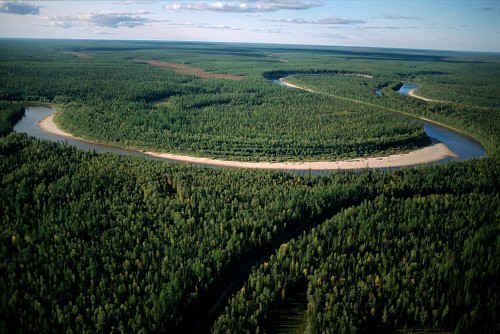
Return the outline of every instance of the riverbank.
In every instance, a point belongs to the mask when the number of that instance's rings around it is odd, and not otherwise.
[[[411,90],[408,92],[408,96],[412,96],[411,97],[423,100],[427,102],[430,102],[443,103],[447,101],[437,100],[436,100],[420,96],[415,93],[415,90],[418,88],[414,88],[416,89]]]
[[[445,145],[441,143],[437,143],[430,146],[417,150],[402,154],[398,154],[382,157],[360,158],[338,161],[320,161],[298,162],[247,162],[223,160],[174,154],[148,151],[143,153],[147,155],[163,159],[196,164],[222,167],[264,169],[289,170],[341,170],[371,168],[389,168],[411,166],[432,163],[448,157],[456,157],[456,154]],[[70,138],[92,143],[93,141],[85,138],[77,137],[58,128],[53,120],[54,114],[50,114],[38,122],[37,125],[41,130],[63,137]]]
[[[460,135],[461,136],[473,141],[481,146],[481,143],[476,139],[467,133],[463,131],[448,125],[435,121],[431,120],[427,118],[407,113],[394,109],[377,105],[375,104],[358,100],[335,95],[334,94],[319,92],[315,90],[305,87],[295,85],[285,80],[285,78],[279,78],[278,83],[289,88],[293,88],[314,93],[327,95],[332,97],[341,99],[385,110],[405,116],[434,126],[449,130]],[[440,100],[435,100],[422,97],[415,94],[414,91],[420,87],[414,85],[415,87],[402,94],[406,96],[409,96],[431,102],[444,103],[448,101]]]

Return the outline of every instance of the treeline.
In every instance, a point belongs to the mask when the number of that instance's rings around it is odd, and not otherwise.
[[[417,171],[403,171],[386,175],[380,195],[359,205],[345,210],[320,225],[309,233],[283,244],[271,258],[254,271],[241,290],[233,296],[229,304],[212,329],[213,333],[234,332],[262,332],[266,327],[266,319],[270,308],[280,301],[295,293],[307,282],[308,303],[305,328],[307,333],[335,333],[389,331],[401,329],[493,333],[500,329],[497,318],[500,302],[498,295],[500,235],[498,224],[500,198],[495,185],[499,175],[496,160],[484,160],[455,165],[432,167]]]
[[[498,99],[500,92],[500,87],[497,79],[500,68],[497,61],[490,63],[482,63],[458,66],[444,65],[437,67],[449,70],[449,72],[429,71],[409,71],[405,73],[377,76],[370,78],[356,76],[336,75],[327,75],[312,73],[300,73],[287,77],[287,81],[316,91],[370,103],[395,110],[440,122],[457,128],[477,139],[491,152],[498,152],[498,145],[500,130],[498,120],[500,116],[500,105]],[[395,92],[401,85],[401,81],[418,83],[420,87],[415,93],[440,102],[429,102],[408,96],[403,96]],[[381,97],[373,93],[378,89],[385,95]]]
[[[3,136],[7,134],[12,131],[12,126],[16,123],[23,117],[25,111],[24,108],[21,104],[4,101],[0,101],[0,136]]]
[[[151,149],[221,158],[241,160],[310,160],[343,158],[377,154],[381,155],[426,146],[430,141],[421,126],[386,112],[375,112],[368,107],[351,105],[344,101],[337,101],[328,97],[320,98],[296,91],[292,96],[284,96],[270,100],[266,98],[261,105],[254,105],[260,101],[258,96],[249,103],[244,99],[256,94],[186,94],[180,97],[174,97],[153,109],[143,105],[118,103],[114,101],[104,102],[95,107],[72,103],[63,107],[65,111],[56,119],[66,128],[66,124],[79,124],[79,126],[67,128],[72,133],[114,143],[126,143],[142,149]],[[107,112],[98,112],[101,108]]]
[[[297,292],[307,293],[305,329],[309,332],[387,331],[405,329],[468,332],[498,332],[499,231],[498,150],[491,148],[489,157],[465,162],[392,171],[352,171],[320,176],[298,175],[269,171],[206,168],[103,154],[86,153],[73,148],[13,133],[0,137],[0,211],[2,226],[0,244],[0,332],[135,332],[188,332],[199,318],[209,318],[199,307],[221,300],[240,263],[255,263],[255,269],[212,328],[213,332],[265,332],[268,310],[282,305]],[[259,47],[200,46],[186,43],[167,47],[161,43],[42,42],[2,41],[0,72],[0,99],[57,102],[62,113],[57,120],[64,128],[78,134],[125,146],[196,150],[201,154],[240,158],[296,159],[308,156],[345,156],[397,150],[426,144],[422,128],[391,115],[329,97],[281,88],[261,76],[266,72],[310,69],[373,74],[374,79],[345,75],[345,88],[334,87],[341,79],[334,76],[329,84],[325,76],[301,76],[302,81],[313,79],[318,88],[339,89],[342,95],[362,90],[361,96],[409,111],[434,112],[445,120],[467,125],[493,146],[498,135],[497,109],[482,101],[471,114],[466,106],[433,104],[398,95],[390,96],[392,83],[414,76],[436,80],[444,75],[456,84],[459,63],[442,61],[436,65],[424,57],[413,60],[406,54],[356,52],[348,50],[272,48],[273,58]],[[208,70],[248,76],[243,81],[214,80],[204,81],[131,61],[148,58],[185,62]],[[23,111],[16,104],[2,103],[0,125],[6,134]],[[272,257],[260,255],[288,237],[297,235],[277,249]],[[89,53],[91,58],[79,58],[58,52],[69,49]],[[491,59],[477,67],[481,74],[497,65]],[[389,98],[373,95],[373,88],[382,88]],[[496,90],[479,85],[473,93]]]

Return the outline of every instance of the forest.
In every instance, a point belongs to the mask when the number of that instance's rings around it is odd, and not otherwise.
[[[496,55],[447,53],[429,55],[422,51],[260,45],[138,42],[0,40],[0,208],[2,237],[0,243],[0,333],[118,332],[123,333],[273,333],[277,332],[328,333],[419,331],[499,333],[500,216],[499,167],[500,58]],[[342,171],[320,174],[205,167],[85,151],[60,143],[44,141],[11,130],[29,104],[37,101],[58,107],[57,125],[72,133],[116,146],[254,161],[318,160],[402,152],[429,144],[422,126],[383,109],[388,108],[434,120],[455,127],[480,141],[489,153],[483,158],[403,169]],[[221,78],[202,78],[147,64],[150,59],[184,64],[210,72],[245,77],[238,81]],[[442,102],[428,102],[397,94],[393,88],[403,81],[421,85],[417,93]],[[326,94],[315,94],[281,87],[269,80],[281,76]],[[286,318],[292,304],[298,307],[301,317]],[[378,108],[356,104],[351,99],[377,104]],[[381,88],[383,97],[373,93]]]

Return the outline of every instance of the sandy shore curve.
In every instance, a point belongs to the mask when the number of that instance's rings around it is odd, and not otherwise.
[[[417,88],[413,89],[408,92],[408,96],[409,96],[426,101],[427,102],[433,102],[440,103],[447,102],[445,101],[432,99],[420,96],[415,93],[415,92]]]
[[[372,168],[386,168],[410,166],[432,163],[448,157],[456,157],[456,154],[452,151],[443,143],[436,143],[429,146],[411,152],[380,157],[360,158],[338,161],[317,161],[295,162],[250,162],[223,160],[166,153],[148,151],[143,153],[155,157],[182,162],[222,167],[262,169],[291,170],[342,170]],[[37,126],[43,131],[63,137],[70,138],[91,143],[95,143],[94,141],[81,137],[77,137],[58,128],[53,120],[54,114],[50,114],[38,122]]]

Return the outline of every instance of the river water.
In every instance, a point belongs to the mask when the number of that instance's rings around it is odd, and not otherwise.
[[[425,132],[429,137],[445,144],[459,156],[456,158],[447,158],[442,161],[455,160],[462,160],[472,158],[477,158],[486,155],[486,151],[480,143],[466,135],[460,133],[423,120],[415,119],[424,125]],[[397,92],[403,95],[408,96],[411,91],[416,89],[420,86],[412,83],[403,83],[403,85]]]
[[[41,139],[51,140],[50,141],[67,143],[69,145],[75,146],[80,149],[87,151],[94,151],[98,153],[104,153],[104,152],[143,157],[155,160],[161,160],[163,161],[168,160],[147,155],[140,152],[110,146],[87,142],[76,139],[68,138],[46,132],[37,127],[38,122],[47,116],[55,112],[55,109],[49,107],[37,106],[30,106],[25,109],[25,114],[21,120],[14,126],[14,131],[19,132],[26,133],[31,136]]]
[[[31,106],[26,108],[25,116],[14,126],[14,131],[26,133],[31,136],[52,141],[66,143],[77,147],[86,151],[94,151],[98,153],[106,152],[134,156],[163,161],[177,162],[178,161],[168,159],[155,157],[141,153],[136,151],[123,149],[111,146],[104,145],[86,142],[81,140],[68,138],[48,133],[38,128],[37,123],[42,119],[55,111],[53,108],[38,106]],[[421,120],[417,120],[424,124],[424,128],[428,136],[447,145],[453,151],[459,156],[457,158],[451,157],[444,159],[438,162],[444,162],[450,160],[461,160],[480,157],[487,153],[482,146],[472,139],[464,135],[442,127]]]
[[[441,163],[452,160],[459,161],[472,158],[478,158],[486,155],[486,151],[480,143],[466,135],[421,119],[407,116],[408,118],[423,124],[426,134],[435,141],[443,143],[448,146],[451,150],[457,154],[457,157],[448,157],[437,162]],[[419,87],[418,85],[411,83],[404,83],[397,92],[407,96],[413,90]],[[289,86],[278,80],[272,80],[273,82],[285,87],[292,89],[294,87]],[[375,91],[378,96],[382,97],[383,93],[379,90]]]

